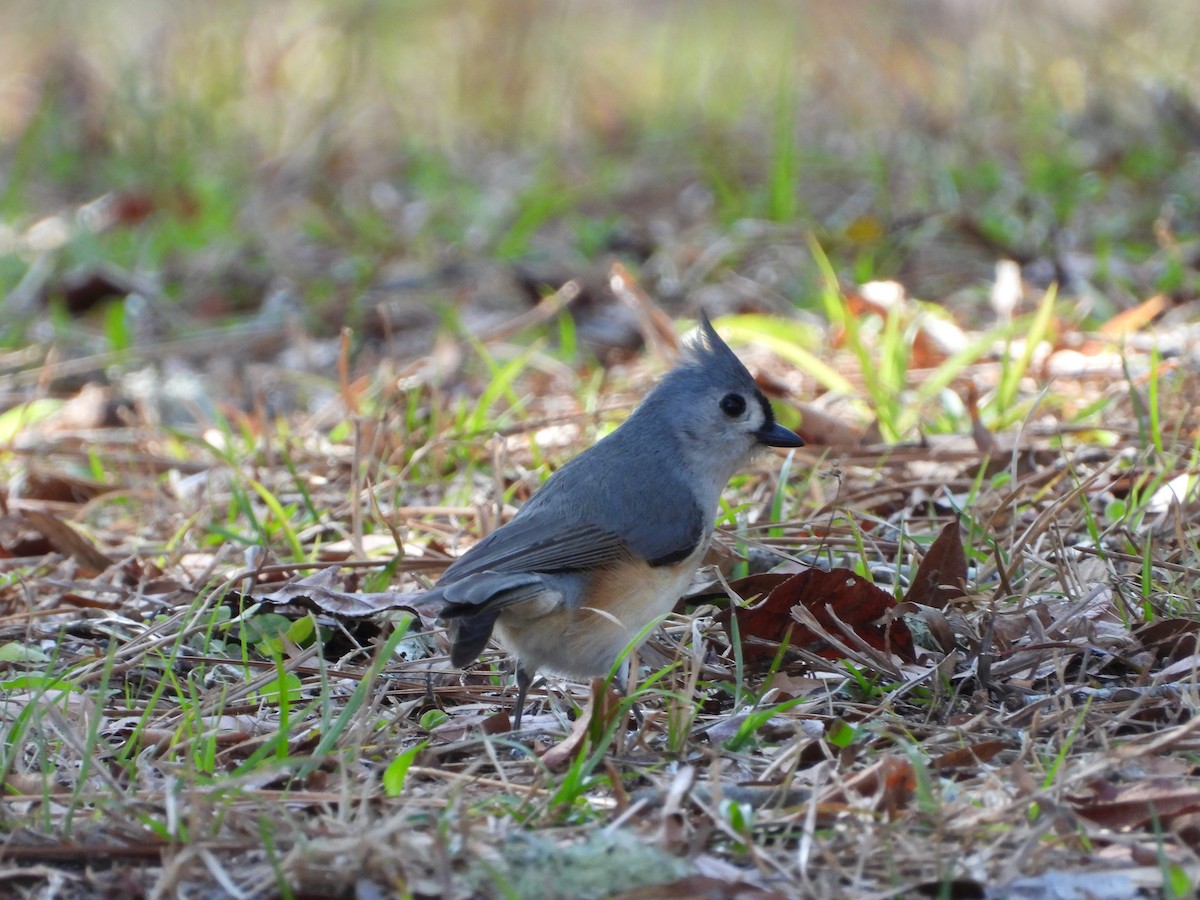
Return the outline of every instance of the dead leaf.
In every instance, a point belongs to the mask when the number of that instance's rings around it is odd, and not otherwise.
[[[764,692],[768,690],[776,691],[779,699],[788,699],[808,695],[816,695],[826,693],[830,688],[830,683],[823,679],[805,676],[796,676],[781,672],[776,672],[764,688]]]
[[[728,629],[730,616],[736,616],[742,644],[743,659],[748,663],[769,665],[776,655],[775,647],[790,633],[790,643],[831,659],[843,658],[846,654],[828,641],[826,637],[845,635],[843,624],[873,649],[894,653],[907,661],[915,658],[911,634],[902,619],[888,617],[897,604],[890,595],[848,569],[826,571],[811,569],[792,576],[774,587],[763,601],[752,607],[737,607],[723,612],[717,617]],[[799,622],[793,612],[796,607],[803,607],[822,632]],[[730,586],[740,591],[749,578]],[[761,590],[757,583],[752,587]]]
[[[743,601],[750,602],[763,598],[772,590],[792,576],[795,572],[771,572],[752,575],[729,583],[729,589]],[[682,596],[673,610],[678,613],[685,613],[688,609],[702,603],[707,603],[728,608],[729,596],[720,581],[714,581],[702,586],[693,593]],[[704,564],[721,566],[723,561],[722,557],[714,555],[711,547]],[[742,560],[729,550],[729,554],[736,561]],[[713,547],[722,542],[718,540],[713,541]]]
[[[111,485],[59,471],[51,472],[32,467],[26,474],[20,485],[19,495],[14,488],[14,496],[24,500],[38,500],[52,503],[71,504],[82,504],[100,495],[116,489]]]
[[[1181,658],[1164,667],[1155,674],[1156,680],[1161,683],[1171,683],[1182,679],[1193,680],[1200,669],[1200,654]]]
[[[64,275],[59,283],[48,285],[45,301],[60,296],[68,313],[76,316],[85,314],[98,305],[108,300],[123,298],[132,293],[146,290],[146,286],[129,272],[111,263],[102,263],[84,267]]]
[[[862,284],[858,291],[846,291],[847,309],[859,319],[869,314],[887,320],[890,316],[905,324],[913,336],[910,348],[910,363],[913,368],[935,368],[968,345],[969,341],[964,331],[941,307],[912,300],[903,284],[893,281],[875,281]]]
[[[819,799],[818,804],[851,803],[854,797],[862,797],[872,801],[869,805],[871,809],[884,812],[891,818],[907,807],[916,788],[916,776],[911,763],[906,759],[894,755],[882,759],[864,771],[854,774],[841,784],[830,789]]]
[[[26,510],[21,513],[28,524],[43,535],[57,551],[74,559],[86,570],[95,576],[113,566],[115,561],[101,551],[78,531],[56,516],[48,512],[33,510]]]
[[[19,796],[23,795],[38,796],[48,792],[52,794],[68,793],[69,789],[47,780],[42,772],[9,772],[2,784],[3,788],[7,794]]]
[[[836,447],[857,447],[863,442],[863,435],[859,429],[844,422],[815,405],[801,402],[794,405],[800,413],[801,421],[796,431],[808,444]]]
[[[795,576],[795,573],[783,573],[771,572],[751,575],[734,581],[729,584],[730,589],[743,600],[751,602],[758,598],[764,598],[777,588]]]
[[[68,432],[114,426],[120,424],[118,399],[112,388],[92,381],[83,386],[77,394],[66,402],[58,411],[43,422],[37,430],[45,433]],[[105,486],[106,491],[113,488]]]
[[[1174,662],[1197,654],[1200,623],[1193,620],[1173,618],[1159,620],[1138,629],[1135,634],[1143,648],[1154,653],[1159,662]]]
[[[0,558],[18,558],[43,556],[54,551],[54,546],[47,538],[20,515],[0,516]]]
[[[715,567],[723,573],[729,573],[737,563],[746,561],[745,557],[735,551],[732,546],[718,538],[712,541],[701,563],[701,568]],[[689,598],[683,597],[677,605],[676,610],[682,612],[685,607],[684,601]]]
[[[895,608],[896,602],[892,596],[848,569],[833,569],[828,572],[811,569],[797,575],[774,592],[792,599],[791,607],[804,607],[827,633],[839,634],[842,624],[850,627],[858,637],[877,650],[890,651],[909,661],[915,658],[911,634],[900,617],[887,622],[889,612]],[[843,654],[835,648],[828,647],[823,636],[799,624],[792,636],[792,644],[807,647],[828,658],[841,658]],[[792,611],[791,619],[797,618]]]
[[[916,616],[929,631],[931,637],[937,642],[937,645],[946,655],[958,649],[958,642],[952,625],[948,617],[942,610],[906,601],[898,605],[897,612],[909,617]]]
[[[937,609],[944,609],[950,601],[965,596],[964,586],[967,578],[967,563],[961,537],[960,525],[957,519],[945,525],[921,561],[910,587],[904,597],[904,601]]]
[[[357,618],[369,616],[388,610],[409,606],[421,594],[400,592],[360,593],[340,591],[333,587],[336,577],[336,569],[330,568],[320,570],[311,575],[290,581],[274,591],[253,596],[256,601],[280,605],[296,604],[338,616]]]
[[[945,362],[948,357],[941,349],[935,340],[923,330],[919,329],[914,333],[911,349],[910,364],[913,368],[922,369],[930,369],[935,368]]]
[[[454,714],[448,720],[444,721],[430,729],[428,733],[441,745],[452,745],[475,736],[482,731],[489,734],[493,733],[484,729],[493,727],[497,714],[489,713],[465,712],[461,710],[454,710]]]
[[[1170,304],[1169,297],[1160,293],[1152,296],[1135,306],[1117,313],[1099,327],[1096,331],[1105,337],[1115,339],[1133,334],[1143,329],[1157,318]]]
[[[637,316],[639,329],[646,344],[659,358],[672,362],[678,357],[679,342],[672,320],[653,301],[637,281],[620,262],[614,261],[610,269],[609,286],[616,298],[634,310]]]
[[[675,773],[668,788],[663,793],[663,801],[659,816],[659,830],[656,843],[668,852],[681,853],[686,851],[688,833],[687,802],[696,781],[697,771],[694,766],[682,765]]]
[[[504,734],[512,731],[512,723],[507,709],[503,708],[497,712],[485,718],[481,724],[481,730],[483,734],[490,735]]]
[[[605,688],[605,679],[595,678],[591,681],[589,702],[576,720],[568,736],[541,755],[542,762],[552,771],[561,771],[582,751],[594,749],[619,711],[620,694],[613,688]]]
[[[1200,790],[1189,782],[1178,779],[1152,779],[1119,788],[1107,782],[1096,782],[1091,785],[1094,795],[1090,798],[1074,800],[1070,803],[1078,814],[1100,825],[1115,829],[1138,828],[1161,822],[1163,828],[1169,828],[1169,820],[1175,817],[1200,811]]]
[[[929,766],[935,771],[942,771],[956,769],[973,768],[990,760],[998,754],[1009,747],[1008,742],[993,739],[978,742],[970,745],[953,749],[932,760]]]

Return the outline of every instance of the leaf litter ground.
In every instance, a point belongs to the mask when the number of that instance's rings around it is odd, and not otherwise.
[[[1102,430],[1058,433],[1034,405],[1010,432],[903,443],[834,445],[800,420],[810,446],[790,459],[763,458],[731,487],[718,564],[641,651],[642,676],[626,697],[553,680],[535,695],[523,735],[507,734],[512,690],[500,652],[460,674],[447,666],[444,641],[402,611],[416,589],[534,489],[541,463],[566,460],[613,418],[554,394],[555,376],[531,367],[514,378],[520,413],[496,433],[418,432],[394,417],[445,388],[411,374],[406,383],[344,376],[324,425],[278,425],[254,414],[194,436],[148,424],[80,428],[63,408],[21,427],[13,451],[24,480],[10,488],[3,526],[7,607],[0,624],[3,688],[6,854],[18,886],[59,870],[64,885],[246,894],[342,893],[366,883],[423,895],[464,895],[505,885],[520,895],[600,896],[667,882],[679,897],[711,889],[755,896],[952,890],[954,896],[1087,884],[1124,897],[1174,877],[1195,878],[1196,736],[1196,383],[1192,359],[1160,361],[1126,350],[1124,386],[1084,374],[1071,381],[1070,404],[1111,395]],[[613,370],[593,409],[625,408],[661,364],[647,359]],[[1053,352],[1020,391],[1045,405],[1068,403],[1048,376]],[[788,367],[770,353],[745,347],[755,370],[782,380]],[[998,368],[985,360],[961,377],[986,394]],[[1151,388],[1164,447],[1142,440]],[[454,389],[470,399],[494,383],[468,378]],[[496,359],[525,351],[500,340],[487,350]]]
[[[115,5],[89,5],[77,28],[15,3],[0,38],[15,89],[0,94],[4,196],[0,268],[5,288],[0,545],[0,885],[24,896],[1089,896],[1188,895],[1199,881],[1196,783],[1197,529],[1196,107],[1180,74],[1195,70],[1188,10],[1119,3],[1027,19],[935,5],[874,4],[857,30],[813,4],[788,44],[775,19],[665,3],[636,23],[508,3],[527,29],[467,5],[405,19],[440,62],[409,52],[382,11],[213,5],[217,20],[150,9],[135,23]],[[791,457],[766,457],[730,485],[715,564],[645,646],[629,696],[553,680],[533,693],[525,735],[508,734],[513,689],[501,653],[456,673],[437,634],[403,611],[412,594],[526,499],[547,472],[612,428],[668,364],[675,335],[704,305],[809,447]],[[90,36],[142,34],[146,57],[126,58]],[[679,66],[671,109],[650,89]],[[660,67],[655,43],[692,50]]]

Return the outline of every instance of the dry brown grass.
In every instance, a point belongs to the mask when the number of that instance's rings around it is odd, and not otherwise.
[[[822,4],[775,4],[753,16],[726,4],[475,4],[384,7],[229,3],[205,6],[15,3],[0,13],[0,280],[6,301],[0,361],[0,891],[23,896],[1084,896],[1189,895],[1199,882],[1196,757],[1200,469],[1193,42],[1187,5],[1065,4],[870,3],[853,16]],[[729,487],[720,570],[650,638],[630,697],[554,680],[534,693],[524,735],[506,732],[513,691],[499,650],[464,673],[449,668],[442,640],[398,605],[526,498],[547,472],[612,428],[666,365],[627,302],[654,304],[686,322],[699,304],[726,317],[718,323],[810,446],[790,460],[768,456]],[[768,568],[849,567],[905,601],[889,618],[916,638],[912,656],[881,651],[862,624],[779,654],[755,651],[783,634],[729,633],[725,584]],[[966,579],[927,579],[932,540],[957,520]],[[879,297],[884,277],[939,306]],[[839,593],[817,612],[852,621]],[[775,605],[811,625],[785,592]]]
[[[880,576],[910,578],[923,544],[961,504],[970,567],[966,593],[943,608],[906,606],[920,649],[914,662],[890,661],[891,676],[802,652],[772,677],[738,660],[707,604],[671,620],[645,654],[675,666],[637,694],[644,722],[596,716],[581,742],[559,747],[585,694],[558,682],[536,697],[525,738],[510,743],[496,714],[512,701],[487,660],[463,676],[447,668],[441,643],[407,637],[391,657],[379,658],[388,616],[315,616],[321,639],[293,630],[271,650],[262,640],[305,613],[305,604],[280,607],[282,623],[254,604],[313,566],[295,564],[265,496],[247,498],[252,478],[298,521],[294,534],[306,560],[358,557],[348,504],[361,503],[371,532],[402,534],[408,553],[384,580],[402,591],[437,568],[437,537],[475,533],[489,509],[396,506],[405,491],[386,485],[381,450],[299,428],[285,441],[264,421],[220,451],[152,428],[79,430],[50,421],[22,430],[28,482],[8,495],[9,601],[0,629],[9,660],[4,685],[7,876],[15,886],[43,883],[51,870],[68,890],[228,891],[246,894],[350,892],[356,882],[425,895],[553,886],[558,895],[589,895],[656,880],[707,877],[783,894],[840,895],[1007,884],[1102,872],[1117,885],[1196,877],[1192,842],[1196,604],[1195,376],[1174,367],[1159,384],[1164,433],[1188,438],[1156,452],[1137,442],[1133,411],[1115,402],[1106,413],[1107,447],[1029,429],[1020,449],[1000,456],[999,473],[979,478],[980,451],[940,446],[815,448],[794,461],[783,521],[767,543],[799,561],[868,566]],[[760,536],[779,465],[769,459],[729,494]],[[496,468],[497,484],[519,483],[530,460],[501,450],[528,432],[519,427],[468,452]],[[267,554],[244,560],[213,528],[243,526],[253,509]],[[419,746],[398,796],[387,796],[382,773],[402,751]],[[375,563],[341,568],[333,584],[361,598]],[[106,474],[91,490],[64,475],[89,458]],[[383,415],[373,433],[403,454],[403,429]],[[783,710],[738,734],[750,710],[792,699]],[[1193,475],[1191,489],[1173,502],[1161,484],[1183,471]],[[287,671],[292,702],[262,696]],[[589,439],[586,434],[551,455],[562,460]],[[1079,390],[1099,395],[1105,383],[1083,378]],[[321,511],[318,522],[303,526],[306,503]],[[453,433],[426,442],[426,459]]]

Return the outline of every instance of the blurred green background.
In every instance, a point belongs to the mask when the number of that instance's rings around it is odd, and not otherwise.
[[[224,317],[255,308],[272,278],[287,277],[327,324],[369,286],[465,260],[549,261],[564,271],[634,247],[635,262],[661,250],[681,269],[724,234],[751,235],[785,251],[782,259],[733,260],[726,265],[797,307],[810,306],[821,281],[803,246],[813,234],[849,283],[896,277],[918,295],[971,312],[1000,257],[1020,261],[1030,279],[1084,298],[1081,315],[1101,318],[1153,291],[1194,291],[1200,174],[1196,10],[1188,3],[1138,0],[826,2],[343,2],[8,1],[0,9],[0,285],[8,298],[28,294],[31,265],[40,264],[36,295],[53,303],[65,274],[102,263],[151,277],[165,299]],[[0,338],[13,345],[26,337],[20,314],[0,327]],[[669,296],[676,285],[660,265],[649,286]]]

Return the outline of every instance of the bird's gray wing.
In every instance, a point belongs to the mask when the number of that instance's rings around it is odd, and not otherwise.
[[[652,566],[669,565],[687,558],[703,538],[707,530],[701,509],[690,500],[659,508],[658,514],[637,516],[623,526],[624,535],[591,523],[573,521],[569,515],[547,508],[533,510],[527,515],[517,517],[478,543],[446,570],[439,584],[447,584],[480,572],[514,573],[521,572],[566,572],[604,568],[623,559],[644,560]]]
[[[448,584],[480,572],[513,573],[522,572],[555,572],[600,568],[632,556],[629,544],[612,531],[540,511],[530,515],[517,517],[476,544],[446,570],[438,585]]]

